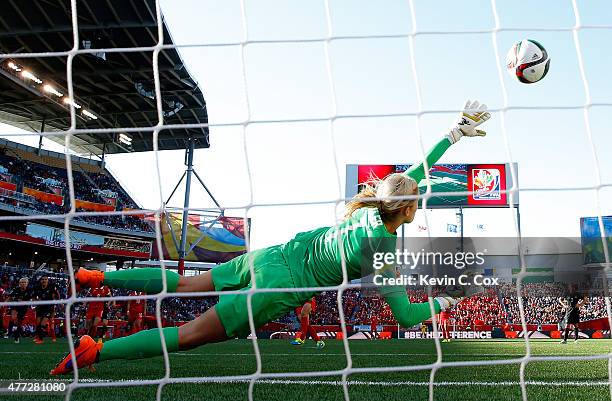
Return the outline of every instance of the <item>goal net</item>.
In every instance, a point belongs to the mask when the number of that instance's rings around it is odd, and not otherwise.
[[[612,27],[598,11],[610,6],[576,1],[544,2],[540,5],[488,1],[431,3],[423,1],[383,2],[374,7],[363,2],[328,0],[303,4],[291,1],[284,5],[269,1],[195,2],[143,1],[153,7],[156,17],[154,46],[89,48],[82,45],[79,14],[88,1],[64,1],[72,17],[73,42],[64,50],[38,53],[23,51],[1,54],[0,61],[66,57],[67,98],[74,98],[72,62],[84,54],[101,56],[129,52],[151,52],[154,87],[138,91],[153,101],[157,113],[149,128],[130,126],[89,130],[78,128],[77,120],[83,111],[71,104],[69,130],[41,132],[42,136],[64,139],[70,211],[60,215],[0,216],[0,222],[54,218],[62,220],[71,295],[57,303],[66,307],[65,326],[72,327],[71,309],[77,304],[98,301],[153,300],[156,320],[162,339],[162,303],[169,298],[217,297],[223,292],[169,293],[164,277],[164,291],[153,295],[90,298],[76,297],[71,226],[75,219],[99,216],[120,217],[147,213],[155,218],[155,247],[163,249],[163,217],[169,211],[162,195],[167,193],[167,159],[159,146],[161,132],[179,128],[210,128],[213,145],[217,137],[223,152],[211,159],[221,164],[232,158],[242,172],[216,173],[219,181],[233,181],[220,208],[198,204],[187,209],[194,212],[241,211],[247,224],[253,218],[252,236],[245,230],[247,249],[291,239],[289,235],[319,225],[339,223],[337,218],[346,201],[343,186],[345,164],[398,160],[423,160],[433,132],[444,133],[468,97],[486,101],[492,114],[487,140],[459,153],[457,159],[502,160],[512,166],[517,161],[531,177],[519,186],[516,169],[509,169],[511,186],[504,191],[511,198],[521,193],[523,204],[542,196],[549,203],[576,203],[568,213],[596,214],[602,238],[606,236],[602,215],[609,211],[612,183],[605,149],[609,149],[605,110],[612,106],[612,99],[604,93],[610,82],[592,43],[609,43]],[[554,384],[528,380],[528,364],[541,362],[598,361],[607,364],[608,376],[598,386],[608,387],[612,397],[612,353],[548,355],[533,351],[533,341],[525,334],[517,353],[505,357],[464,359],[449,358],[435,335],[435,360],[421,364],[412,356],[375,366],[356,364],[349,341],[343,293],[361,286],[349,281],[343,259],[344,279],[338,286],[306,288],[259,288],[255,285],[246,291],[255,371],[245,374],[179,377],[173,374],[171,359],[162,340],[164,375],[156,379],[130,380],[84,380],[76,370],[65,394],[68,401],[82,389],[156,385],[156,400],[164,399],[168,385],[206,383],[216,387],[229,383],[249,383],[245,399],[257,399],[257,385],[332,385],[341,387],[344,399],[363,398],[362,386],[418,386],[427,388],[427,397],[434,401],[438,388],[446,386],[519,386],[522,399],[528,401],[531,387]],[[253,295],[261,292],[335,291],[344,358],[343,366],[322,370],[268,370],[251,309]],[[122,134],[145,131],[152,138],[153,152],[145,154],[149,176],[126,180],[147,182],[154,206],[142,211],[83,211],[77,208],[70,147],[83,135]],[[168,124],[161,86],[159,60],[168,49],[178,49],[189,60],[204,60],[198,70],[212,115],[209,124]],[[514,82],[505,72],[505,51],[525,36],[536,36],[549,50],[552,60],[550,75],[533,87]],[[231,13],[232,30],[214,32],[204,24],[191,42],[168,45],[169,34],[184,18],[193,24]],[[462,382],[439,378],[441,370],[484,369],[504,364],[514,368],[512,378],[497,382],[477,380]],[[520,240],[529,218],[542,228],[562,209],[526,211],[522,228],[512,207],[503,217],[507,230]],[[521,256],[522,266],[516,276],[515,286],[522,330],[527,332],[526,305],[520,295],[523,282],[530,274]],[[224,81],[208,81],[207,73],[218,60],[228,67]],[[393,378],[381,384],[358,379],[368,373]],[[54,303],[50,301],[10,301],[0,306],[39,305]],[[602,241],[605,255],[604,272],[610,272],[608,241]],[[608,318],[612,316],[610,298],[604,298]],[[74,339],[68,336],[69,350],[74,359]],[[421,196],[424,206],[433,193],[427,192]],[[189,15],[177,11],[182,7],[195,11]],[[541,167],[541,157],[554,167]],[[172,21],[167,32],[161,20]],[[369,11],[367,17],[358,11],[360,6]],[[418,380],[402,380],[409,373]],[[535,6],[542,12],[525,12]],[[433,333],[439,333],[434,316]],[[160,269],[169,269],[162,259]],[[551,236],[558,227],[545,232]],[[233,190],[238,199],[229,199]],[[251,262],[251,278],[256,274]]]

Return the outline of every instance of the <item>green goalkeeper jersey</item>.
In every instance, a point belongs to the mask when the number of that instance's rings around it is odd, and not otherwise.
[[[342,257],[346,262],[348,280],[358,279],[370,273],[368,266],[374,252],[394,252],[397,238],[395,234],[388,233],[377,208],[362,208],[355,211],[352,216],[337,226],[327,227],[301,233],[283,247],[283,251],[295,280],[302,286],[330,286],[337,285],[342,282]]]
[[[352,216],[336,226],[319,228],[311,231],[300,233],[283,247],[283,253],[297,281],[308,286],[329,286],[338,285],[342,280],[342,259],[343,255],[346,262],[346,267],[349,280],[360,278],[372,272],[364,269],[364,263],[372,263],[366,259],[376,252],[394,252],[396,244],[396,234],[388,232],[376,208],[363,208],[354,212]],[[430,151],[427,156],[427,165],[431,167],[444,153],[451,145],[450,141],[445,137],[438,142]],[[425,175],[423,162],[413,166],[404,173],[412,178],[419,184]]]
[[[363,277],[373,272],[372,257],[374,252],[395,252],[397,238],[396,234],[388,232],[380,216],[378,209],[366,207],[356,210],[351,217],[336,226],[319,228],[311,231],[300,233],[293,239],[284,245],[282,249],[297,287],[334,286],[342,283],[342,259],[346,264],[346,269],[349,281]],[[406,315],[410,309],[406,294],[405,288],[396,286],[380,288],[382,294],[390,305],[396,317],[404,326],[419,317],[413,316],[409,319]],[[452,144],[447,138],[442,138],[430,151],[427,156],[427,165],[432,166]],[[424,164],[420,163],[411,167],[406,173],[418,183],[425,177]],[[395,277],[395,266],[385,266],[378,274],[388,277]]]
[[[366,276],[374,271],[372,257],[374,252],[395,252],[397,237],[395,233],[388,232],[376,208],[362,208],[355,211],[352,216],[340,224],[332,227],[325,227],[299,234],[281,248],[289,267],[294,283],[296,287],[323,287],[339,285],[342,281],[342,259],[345,263],[348,281]],[[431,317],[431,308],[429,303],[411,304],[406,293],[406,288],[399,286],[378,287],[399,324],[404,327],[411,327]],[[452,144],[445,136],[427,153],[427,166],[432,167]],[[418,163],[405,172],[419,184],[425,176],[424,163]],[[387,278],[395,277],[395,266],[386,266],[378,273]],[[434,300],[434,313],[440,313],[440,305]]]

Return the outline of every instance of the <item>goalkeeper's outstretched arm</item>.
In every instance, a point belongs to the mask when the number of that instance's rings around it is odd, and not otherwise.
[[[464,109],[454,127],[450,129],[450,132],[431,148],[426,157],[426,162],[428,169],[437,162],[450,146],[460,140],[462,136],[467,136],[471,137],[478,136],[485,136],[487,132],[475,128],[490,118],[490,113],[487,112],[487,106],[476,101],[472,102],[468,100],[465,105]],[[425,163],[424,161],[414,165],[404,173],[416,180],[417,184],[425,177]]]
[[[398,291],[392,291],[383,296],[390,307],[393,314],[399,325],[405,328],[409,328],[428,319],[432,316],[429,302],[411,303],[404,287],[398,287]],[[445,295],[441,295],[434,298],[433,300],[435,315],[450,308],[461,300],[460,298],[455,298]]]
[[[487,110],[487,106],[476,101],[472,102],[468,100],[455,125],[450,129],[449,133],[438,142],[428,153],[425,161],[412,166],[405,174],[415,180],[417,184],[425,177],[425,164],[429,168],[438,161],[450,146],[458,141],[464,136],[472,137],[479,136],[486,136],[486,131],[475,129],[490,118],[490,114]],[[429,303],[410,303],[404,287],[390,287],[381,291],[399,324],[403,327],[411,327],[431,317],[431,309]],[[434,304],[434,310],[436,314],[451,307],[459,301],[459,299],[442,294],[433,300]]]
[[[449,139],[445,136],[436,144],[428,151],[426,158],[426,163],[429,168],[438,161],[441,157],[452,144]],[[417,185],[425,176],[425,162],[423,161],[410,167],[405,173],[416,181]]]
[[[411,303],[405,295],[396,294],[398,295],[392,295],[385,298],[391,309],[393,314],[399,325],[405,328],[409,328],[428,319],[432,316],[429,302],[417,303]],[[442,310],[440,305],[437,300],[434,299],[434,310],[436,314]]]

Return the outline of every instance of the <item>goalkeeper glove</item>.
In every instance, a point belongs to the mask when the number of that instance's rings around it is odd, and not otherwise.
[[[452,128],[448,134],[449,141],[453,144],[459,141],[462,136],[474,137],[475,136],[486,136],[486,131],[475,129],[477,127],[490,118],[490,113],[486,111],[487,107],[486,104],[481,104],[477,101],[471,102],[468,100],[465,105],[463,111],[459,117],[456,126]]]
[[[441,311],[443,311],[447,310],[451,308],[455,305],[461,302],[464,298],[462,297],[453,297],[447,294],[441,294],[433,299],[437,302],[440,307]]]
[[[470,270],[467,270],[462,274],[465,278],[466,283],[471,283],[473,284],[460,285],[449,285],[441,289],[439,295],[435,298],[440,306],[441,310],[445,310],[461,302],[465,298],[480,294],[485,292],[485,288],[479,285],[473,285],[476,273]]]

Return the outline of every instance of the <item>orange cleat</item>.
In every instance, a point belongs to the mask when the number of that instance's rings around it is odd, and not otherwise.
[[[41,339],[37,338],[35,338],[33,342],[36,344],[40,344],[39,345],[44,343],[45,342]]]
[[[104,272],[97,270],[89,270],[84,268],[80,268],[75,274],[76,288],[78,293],[82,288],[97,288],[101,286],[104,278]]]
[[[97,342],[89,336],[85,335],[80,338],[75,344],[75,352],[77,363],[77,368],[89,367],[96,362],[98,354],[103,345],[101,341]],[[49,373],[53,375],[69,374],[73,369],[73,362],[70,353]]]

